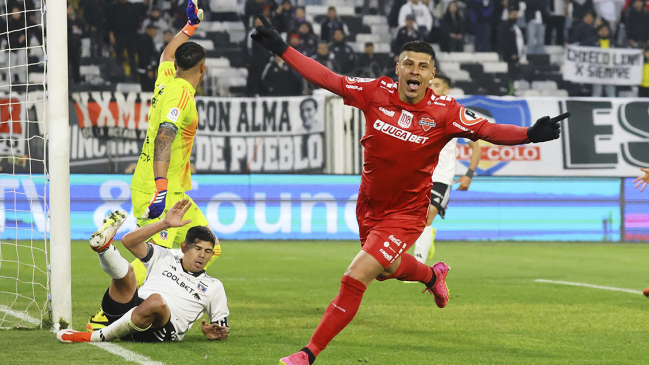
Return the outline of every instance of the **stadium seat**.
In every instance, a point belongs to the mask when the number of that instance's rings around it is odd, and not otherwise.
[[[460,89],[462,88],[457,88],[455,87],[450,89],[449,95],[456,98],[462,96],[466,95],[465,94],[464,90]]]
[[[328,5],[307,5],[305,8],[305,13],[311,16],[320,15],[326,15],[328,11]],[[336,11],[338,16],[355,16],[355,11],[354,6],[336,6]]]
[[[451,78],[453,80],[457,82],[466,81],[472,81],[472,79],[468,71],[464,70],[451,70],[453,71],[446,72],[447,76]]]
[[[460,64],[455,62],[440,62],[437,68],[443,72],[451,71],[455,71],[460,70]]]
[[[485,73],[507,73],[508,71],[508,64],[505,62],[484,62],[486,63],[482,63],[483,69]]]
[[[209,51],[214,50],[214,45],[212,41],[208,39],[192,39],[192,41],[200,45],[205,48],[206,51]]]
[[[546,90],[556,90],[558,89],[557,84],[556,82],[552,81],[533,81],[531,85],[531,89]]]
[[[118,83],[116,86],[116,92],[120,92],[124,93],[131,92],[141,92],[141,85],[138,83]]]
[[[363,24],[371,26],[374,25],[386,25],[388,24],[387,19],[385,16],[379,15],[363,15],[362,20]]]
[[[223,58],[206,58],[205,63],[206,67],[211,68],[229,68],[230,66],[230,61],[226,58],[221,57]]]

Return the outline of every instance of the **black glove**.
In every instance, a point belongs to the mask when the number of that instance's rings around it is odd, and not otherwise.
[[[264,16],[260,14],[259,17],[263,24],[263,26],[259,26],[255,27],[255,31],[251,34],[251,38],[255,41],[262,45],[262,46],[276,54],[276,55],[281,57],[286,50],[289,46],[275,29],[267,20]]]
[[[560,127],[559,122],[569,117],[571,113],[567,112],[556,117],[552,118],[545,116],[537,120],[535,124],[532,127],[528,128],[527,134],[530,141],[534,143],[543,142],[558,139],[560,135]]]

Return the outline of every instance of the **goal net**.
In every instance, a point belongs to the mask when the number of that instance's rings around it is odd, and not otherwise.
[[[3,1],[0,7],[0,89],[0,328],[40,327],[48,324],[50,282],[48,252],[49,213],[47,192],[48,188],[48,176],[46,160],[46,127],[45,118],[46,96],[46,55],[44,43],[44,0],[28,0],[24,1]]]

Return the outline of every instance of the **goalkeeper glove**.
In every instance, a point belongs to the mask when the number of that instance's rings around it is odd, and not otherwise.
[[[556,117],[552,118],[545,116],[537,120],[535,124],[532,127],[528,128],[527,135],[530,142],[535,143],[548,141],[558,139],[560,135],[560,127],[559,122],[569,117],[571,113],[567,112]]]
[[[144,219],[152,219],[160,217],[164,211],[166,203],[167,187],[168,183],[168,179],[161,177],[155,178],[156,190],[151,200],[150,204],[145,211],[142,217]]]
[[[188,22],[181,31],[191,38],[198,25],[203,19],[203,10],[198,8],[195,0],[189,0],[186,11],[187,12]]]
[[[289,45],[285,42],[277,31],[267,20],[263,15],[259,15],[259,19],[263,22],[263,26],[257,26],[251,36],[252,39],[259,43],[264,47],[281,57],[284,52],[288,49]]]

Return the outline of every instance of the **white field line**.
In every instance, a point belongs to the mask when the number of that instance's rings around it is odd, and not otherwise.
[[[643,295],[643,292],[638,290],[622,288],[595,285],[583,283],[574,282],[558,281],[542,279],[536,279],[535,282],[548,283],[566,285],[587,287],[591,288],[607,290],[624,292],[628,293],[637,294]]]
[[[154,361],[147,357],[136,353],[126,349],[116,344],[107,342],[91,342],[89,344],[100,348],[115,355],[119,356],[123,358],[128,361],[135,362],[144,365],[165,365],[162,362]]]
[[[91,345],[95,346],[113,354],[122,357],[127,361],[134,362],[144,365],[165,365],[162,362],[154,361],[149,358],[126,349],[116,344],[104,342],[97,343],[88,343]],[[0,304],[0,311],[33,324],[40,324],[40,321],[24,313],[12,310],[8,307]],[[52,332],[57,333],[54,330]]]
[[[30,316],[25,313],[17,311],[15,311],[8,307],[4,305],[0,305],[0,312],[3,312],[14,317],[18,318],[22,320],[36,325],[40,325],[41,321]]]

